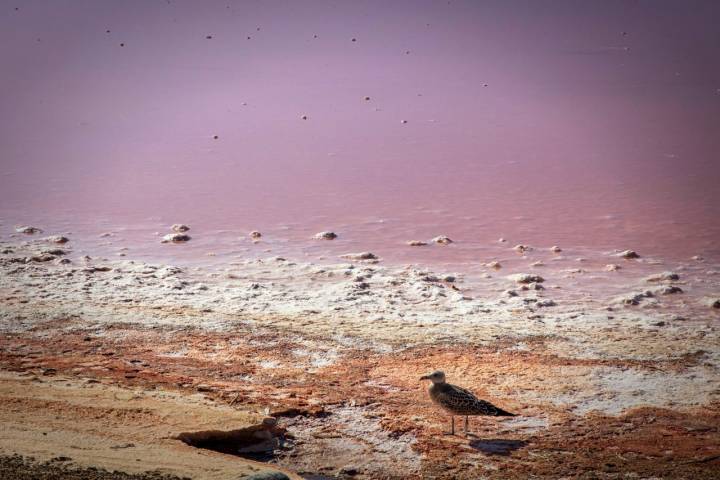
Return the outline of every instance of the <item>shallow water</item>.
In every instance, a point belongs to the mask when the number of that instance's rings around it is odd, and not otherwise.
[[[354,251],[372,251],[388,262],[425,264],[468,270],[495,258],[514,257],[509,247],[521,242],[545,249],[558,244],[575,256],[598,256],[615,249],[633,248],[642,254],[679,262],[697,254],[717,263],[720,254],[720,175],[716,159],[720,146],[720,68],[718,58],[720,7],[714,2],[696,2],[691,9],[680,2],[627,3],[417,2],[309,3],[227,4],[223,2],[124,2],[70,2],[3,3],[0,17],[3,111],[0,122],[0,234],[7,237],[15,224],[35,224],[50,233],[70,231],[80,251],[114,256],[126,247],[128,256],[189,263],[222,263],[239,256],[283,255],[321,261]],[[193,240],[187,245],[160,245],[158,235],[176,222],[190,223]],[[445,234],[457,242],[449,247],[406,247],[406,240],[427,240]],[[321,229],[337,231],[339,240],[321,243],[310,238]],[[264,233],[263,242],[253,246],[246,233],[256,229]],[[112,238],[97,239],[103,232],[116,232]]]

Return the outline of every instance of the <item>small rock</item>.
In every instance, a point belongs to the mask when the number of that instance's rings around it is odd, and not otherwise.
[[[186,232],[190,230],[190,226],[183,224],[173,224],[171,228],[172,231],[182,233]]]
[[[241,477],[244,480],[290,480],[290,477],[283,473],[279,472],[263,472]]]
[[[553,252],[558,253],[562,252],[562,249],[558,246],[554,246],[549,249]]]
[[[91,267],[84,268],[82,271],[86,273],[105,272],[111,271],[112,269],[111,267],[107,266],[89,266]]]
[[[135,444],[131,443],[126,443],[122,444],[114,445],[110,446],[111,449],[119,449],[134,448],[135,446]],[[100,383],[96,381],[92,383]],[[92,380],[94,379],[89,379]]]
[[[623,304],[628,305],[639,305],[641,301],[647,298],[653,298],[654,296],[653,292],[649,291],[639,293],[631,295],[631,296],[620,299]]]
[[[326,240],[332,240],[336,238],[337,238],[337,234],[331,231],[324,231],[317,233],[314,237],[315,239]]]
[[[58,456],[53,458],[52,459],[51,457],[50,462],[65,462],[72,461],[72,459],[71,457],[63,456]]]
[[[262,236],[261,232],[257,231],[251,231],[249,234],[250,238],[255,239],[260,239]]]
[[[515,274],[508,277],[509,279],[521,284],[540,283],[545,282],[544,278],[538,275],[519,273],[521,274]]]
[[[443,245],[447,245],[454,242],[448,237],[443,235],[441,235],[432,239],[431,241],[435,243]]]
[[[616,271],[621,269],[621,266],[620,266],[616,264],[609,264],[605,266],[604,270],[607,271]]]
[[[189,241],[191,238],[189,235],[181,233],[174,233],[172,234],[168,234],[163,237],[161,243],[181,243]]]
[[[710,299],[708,302],[708,304],[711,308],[720,309],[720,299]]]
[[[41,254],[47,254],[51,255],[60,256],[66,255],[66,251],[62,249],[57,248],[55,249],[48,249],[42,250]]]
[[[510,297],[516,297],[519,295],[516,291],[512,290],[508,290],[504,292],[504,294]]]
[[[513,247],[513,249],[519,253],[524,253],[527,251],[529,251],[533,249],[529,246],[521,244],[519,244]]]
[[[423,241],[417,240],[412,240],[407,242],[407,245],[412,246],[424,246],[428,245],[428,243]]]
[[[498,242],[501,243],[506,243],[507,241],[506,239],[501,237],[501,238],[498,239]]]
[[[46,239],[44,240],[50,243],[63,244],[68,242],[69,240],[68,238],[60,235],[55,235],[44,238]]]
[[[620,252],[615,256],[621,257],[627,259],[635,259],[640,258],[640,255],[636,252],[632,250],[627,250]]]
[[[420,272],[418,275],[418,278],[423,281],[432,283],[437,282],[440,280],[437,276],[427,273]]]
[[[664,272],[652,275],[646,278],[645,280],[650,283],[666,281],[676,281],[680,278],[678,274],[673,272]]]
[[[452,275],[447,275],[443,277],[442,280],[449,283],[452,283],[456,281],[456,277]]]
[[[42,230],[39,228],[31,226],[16,226],[15,229],[16,232],[19,233],[30,235],[38,233],[42,233]]]
[[[549,299],[545,299],[545,300],[538,301],[535,305],[538,307],[550,307],[558,305],[554,301]]]
[[[377,260],[378,258],[376,255],[370,252],[362,252],[358,253],[350,253],[339,256],[342,258],[353,260]]]
[[[499,261],[492,261],[490,262],[485,264],[486,267],[495,269],[496,270],[497,270],[503,267],[502,266]]]
[[[359,473],[359,469],[358,468],[354,466],[346,465],[340,469],[340,473],[344,475],[350,476],[354,476],[358,474]]]
[[[703,261],[704,259],[705,258],[699,255],[696,255],[690,258],[695,261]]]
[[[684,291],[679,287],[671,285],[672,286],[667,286],[660,289],[655,292],[659,294],[662,295],[667,295],[679,293],[684,293]]]
[[[30,256],[27,260],[26,258],[26,263],[33,262],[47,262],[55,259],[56,257],[54,255],[46,253],[40,253],[42,254]]]

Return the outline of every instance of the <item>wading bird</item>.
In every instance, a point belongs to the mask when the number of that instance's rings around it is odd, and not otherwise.
[[[465,416],[464,428],[466,435],[468,432],[469,416],[516,416],[486,401],[479,399],[470,391],[461,387],[446,383],[444,371],[436,371],[429,375],[422,376],[419,380],[432,380],[432,385],[429,389],[429,394],[433,402],[437,404],[449,412],[451,416],[451,435],[455,434],[454,419],[454,415]]]

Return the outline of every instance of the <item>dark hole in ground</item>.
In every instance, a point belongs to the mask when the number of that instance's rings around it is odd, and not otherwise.
[[[284,417],[290,418],[299,417],[303,417],[324,418],[330,416],[330,413],[326,411],[321,407],[309,408],[304,408],[291,407],[281,410],[274,411],[270,414],[275,418]]]
[[[240,429],[227,431],[213,430],[180,433],[176,438],[191,446],[262,462],[269,462],[276,459],[281,450],[288,450],[292,448],[292,441],[294,437],[283,428],[277,426],[276,418],[268,417],[260,424]],[[303,478],[307,480],[336,480],[340,477],[328,476],[321,473],[302,473]],[[330,415],[322,411],[314,414],[318,416],[325,416]],[[292,416],[297,412],[289,411],[284,413],[288,416]]]
[[[277,428],[273,421],[272,425],[262,424],[241,429],[228,431],[212,431],[184,432],[177,436],[178,439],[191,446],[262,462],[269,462],[275,459],[279,450],[288,448],[284,430]],[[313,473],[305,473],[301,476],[306,480],[338,480],[336,477]]]
[[[229,431],[206,431],[181,433],[177,438],[190,446],[211,450],[222,453],[262,462],[270,462],[276,458],[278,450],[286,448],[285,437],[274,430],[280,430],[273,426],[271,430],[263,424],[242,429]],[[301,475],[305,480],[337,480],[337,477],[326,476],[321,474],[308,474]]]
[[[182,432],[176,438],[193,447],[211,450],[254,460],[266,462],[275,458],[277,450],[285,448],[285,440],[287,435],[285,429],[278,427],[274,418],[266,418],[262,423],[241,429],[226,431],[213,430],[194,432]]]

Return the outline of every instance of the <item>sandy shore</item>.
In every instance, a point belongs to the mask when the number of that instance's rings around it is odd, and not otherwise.
[[[239,475],[252,475],[269,470],[265,465],[248,461],[240,461],[187,446],[174,438],[178,432],[189,430],[241,429],[257,421],[257,416],[211,404],[196,395],[176,395],[171,392],[116,387],[88,378],[80,379],[74,376],[13,374],[4,371],[0,377],[0,393],[3,401],[0,409],[3,431],[0,447],[3,453],[23,454],[25,459],[5,455],[0,463],[1,478],[41,478],[38,472],[47,472],[47,478],[85,478],[152,479],[205,478],[212,479],[235,478]],[[120,472],[126,475],[111,476],[108,472]]]
[[[319,265],[277,257],[235,261],[222,271],[74,256],[70,245],[58,248],[38,240],[0,243],[0,368],[0,415],[8,433],[0,444],[2,455],[18,454],[44,462],[60,457],[73,468],[96,467],[135,475],[150,471],[190,478],[236,478],[274,468],[312,478],[451,478],[604,477],[713,478],[720,467],[720,340],[717,311],[708,303],[720,285],[717,266],[694,262],[671,266],[678,276],[662,276],[667,266],[659,262],[627,261],[603,253],[577,267],[531,268],[532,258],[519,267],[473,275],[359,261]],[[471,436],[446,436],[447,418],[432,405],[417,377],[436,368],[444,369],[449,379],[522,416],[506,420],[473,419]],[[264,416],[276,416],[279,442],[274,451],[248,451],[243,435],[256,432]],[[236,432],[212,437],[214,451],[183,443],[181,433]],[[605,269],[610,263],[622,263],[620,272]]]

